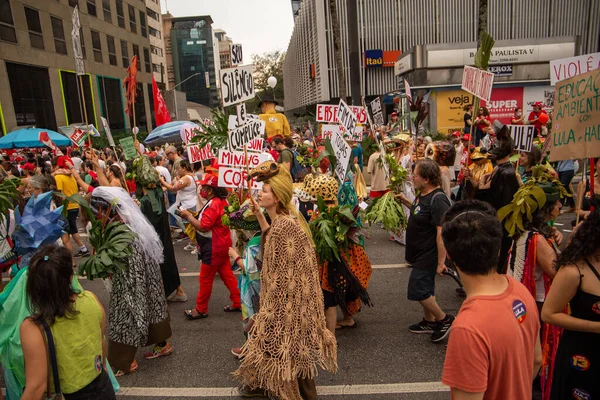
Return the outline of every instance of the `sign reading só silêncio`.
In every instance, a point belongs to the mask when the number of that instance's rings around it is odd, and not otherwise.
[[[253,75],[253,65],[246,65],[233,68],[223,69],[220,72],[220,78],[222,102],[223,107],[225,107],[248,100],[255,97]]]
[[[239,150],[243,149],[244,145],[248,144],[253,140],[261,137],[264,135],[265,127],[265,122],[261,120],[250,120],[249,123],[228,131],[228,142],[230,150]]]
[[[231,65],[238,65],[242,63],[243,61],[242,45],[240,44],[230,44],[230,49]]]

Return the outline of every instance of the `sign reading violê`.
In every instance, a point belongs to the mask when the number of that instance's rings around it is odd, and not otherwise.
[[[535,126],[531,125],[507,125],[510,131],[511,136],[514,141],[516,151],[531,152],[535,135]]]
[[[222,98],[222,105],[225,107],[245,101],[255,97],[253,75],[253,65],[247,65],[234,68],[222,69],[220,72],[220,82]]]
[[[245,168],[228,167],[220,166],[218,174],[218,187],[237,188],[247,188],[247,174]],[[253,179],[251,179],[251,185],[252,189],[261,189],[264,184],[261,182],[257,182]]]
[[[340,101],[337,111],[336,117],[341,125],[342,125],[345,131],[349,133],[350,136],[353,136],[358,121],[356,116],[350,108],[342,98]]]
[[[266,153],[248,153],[248,157],[247,161],[244,152],[233,151],[229,151],[221,149],[218,156],[218,164],[223,166],[238,167],[246,167],[247,164],[249,168],[254,168],[264,162],[269,161],[269,155]]]
[[[574,76],[589,72],[600,68],[600,52],[574,57],[564,58],[550,61],[551,86],[555,86],[557,82],[570,78]]]
[[[134,141],[133,137],[126,137],[119,140],[120,144],[123,150],[123,154],[124,154],[126,160],[129,160],[137,157],[137,152],[134,145]]]
[[[600,90],[600,68],[587,73],[575,76],[569,79],[558,82],[556,86],[554,109],[552,115],[552,134],[545,140],[551,140],[550,161],[556,161],[570,159],[594,158],[600,156],[600,103],[597,98]]]
[[[250,122],[246,124],[236,128],[228,131],[228,142],[230,150],[239,150],[243,149],[244,145],[249,143],[253,140],[260,138],[264,135],[265,127],[265,122],[261,120],[250,120]]]
[[[234,66],[241,64],[242,64],[243,60],[242,45],[240,44],[230,44],[230,49],[231,65]]]
[[[334,151],[335,156],[337,160],[335,171],[338,178],[341,182],[344,182],[350,159],[352,150],[349,145],[339,132],[333,132],[331,139],[331,144]]]
[[[318,104],[316,111],[317,112],[316,119],[317,122],[338,123],[337,115],[338,105]],[[365,108],[360,106],[350,106],[357,119],[359,124],[365,124],[367,121],[367,114]]]
[[[494,77],[493,73],[469,66],[464,66],[462,85],[462,89],[488,102],[490,101]]]

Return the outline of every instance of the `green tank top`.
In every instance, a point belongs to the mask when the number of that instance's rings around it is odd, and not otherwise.
[[[100,373],[103,365],[102,354],[102,334],[101,329],[102,311],[97,301],[91,292],[81,291],[73,307],[78,313],[72,316],[57,318],[51,329],[55,344],[59,376],[62,392],[68,394],[73,393],[83,388],[93,381]]]

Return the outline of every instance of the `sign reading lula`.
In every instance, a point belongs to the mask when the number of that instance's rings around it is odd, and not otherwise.
[[[222,101],[223,108],[225,107],[248,100],[255,97],[253,75],[253,65],[247,65],[234,68],[222,69],[220,72],[220,77]]]

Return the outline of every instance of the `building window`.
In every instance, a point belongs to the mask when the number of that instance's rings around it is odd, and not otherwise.
[[[94,60],[99,63],[103,63],[100,35],[97,31],[91,30],[92,44],[93,51],[94,55]]]
[[[13,20],[11,8],[9,0],[0,0],[0,41],[4,41],[13,43],[17,43],[17,38]]]
[[[151,52],[156,55],[162,57],[163,55],[163,50],[161,48],[151,45]]]
[[[56,130],[57,128],[54,110],[54,103],[52,96],[50,85],[50,80],[47,68],[41,68],[25,65],[5,62],[16,120],[18,126],[29,125]]]
[[[121,89],[121,84],[119,79],[104,77],[98,77],[98,83],[100,95],[101,109],[101,115],[107,119],[111,129],[125,129],[125,121],[124,116]]]
[[[152,10],[148,8],[147,7],[146,12],[150,18],[154,19],[155,21],[160,22],[160,18],[159,14]]]
[[[135,44],[132,44],[133,52],[133,56],[137,56],[137,61],[138,59],[137,65],[137,69],[140,70],[141,70],[141,62],[139,50],[139,46]]]
[[[115,43],[114,37],[108,35],[106,36],[107,40],[107,46],[109,58],[109,63],[112,65],[116,66],[117,64],[116,48]]]
[[[87,0],[87,10],[89,15],[93,16],[97,16],[96,1],[97,0]]]
[[[137,33],[137,28],[135,16],[135,9],[132,5],[128,5],[129,16],[130,28],[131,32],[138,34]]]
[[[121,44],[122,62],[124,68],[130,67],[129,66],[129,61],[128,50],[128,46],[126,41],[121,40]]]
[[[94,109],[92,99],[92,91],[91,91],[89,75],[83,75],[80,80],[76,73],[61,70],[60,73],[63,93],[63,97],[66,113],[67,123],[77,123],[85,121],[85,114],[82,115],[83,110],[82,106],[84,103],[88,117],[88,121],[92,121],[94,114]],[[86,101],[82,101],[80,85],[82,85]]]
[[[144,12],[140,11],[139,13],[140,19],[140,26],[141,34],[143,37],[147,37],[147,32],[146,15]]]
[[[150,52],[148,48],[143,48],[144,58],[145,67],[145,71],[149,73],[151,72],[151,67]]]
[[[153,63],[152,66],[152,71],[157,73],[161,73],[162,72],[161,70],[161,66],[158,64]]]
[[[78,6],[79,4],[79,0],[69,0],[69,6],[74,7]]]
[[[43,50],[44,46],[41,25],[38,11],[27,7],[25,7],[25,12],[28,28],[31,45],[32,47]]]
[[[84,59],[86,59],[86,54],[85,43],[84,39],[83,28],[80,28],[80,39],[82,54]]]
[[[159,39],[161,39],[161,32],[158,30],[150,26],[148,27],[149,31],[150,35],[151,35]]]
[[[112,24],[112,16],[111,11],[110,0],[102,0],[102,4],[103,10],[104,20]]]
[[[56,53],[67,54],[67,49],[65,37],[64,32],[63,23],[61,19],[51,16],[51,22],[54,40],[55,48]]]
[[[125,23],[123,7],[123,1],[121,0],[116,0],[116,8],[117,12],[118,26],[124,29],[125,29]]]

